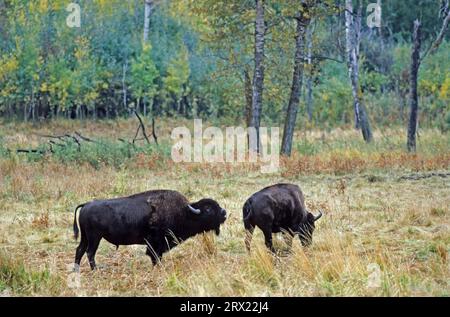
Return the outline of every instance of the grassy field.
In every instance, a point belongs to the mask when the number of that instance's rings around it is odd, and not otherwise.
[[[283,159],[279,174],[260,174],[258,166],[245,164],[236,165],[174,164],[169,157],[171,128],[181,123],[169,120],[157,123],[160,146],[129,151],[117,138],[132,139],[136,128],[136,121],[121,120],[117,122],[82,123],[71,121],[61,121],[40,125],[5,123],[0,124],[0,295],[103,296],[107,295],[173,296],[450,296],[450,136],[434,130],[422,130],[418,142],[418,155],[409,155],[404,152],[405,133],[403,128],[375,131],[375,142],[371,145],[364,144],[359,133],[353,130],[309,131],[296,134],[294,149],[299,152],[289,159]],[[143,246],[121,246],[118,250],[103,239],[96,259],[104,268],[91,273],[86,257],[83,258],[80,276],[71,272],[77,242],[73,240],[72,226],[74,206],[96,198],[108,198],[127,195],[150,189],[172,189],[180,191],[193,201],[207,196],[215,199],[231,213],[219,237],[209,234],[190,239],[165,255],[161,264],[153,268]],[[263,187],[279,182],[291,182],[299,185],[305,194],[307,206],[313,211],[320,209],[325,213],[314,234],[312,247],[304,250],[296,239],[291,255],[284,252],[275,257],[265,250],[262,233],[256,229],[250,256],[245,250],[243,225],[241,218],[242,206],[249,195]],[[20,148],[36,148],[49,140],[41,135],[73,133],[75,130],[90,138],[106,140],[111,148],[98,149],[99,145],[82,144],[82,152],[63,149],[51,156],[16,154],[14,150]],[[276,247],[284,251],[283,239],[275,239]]]

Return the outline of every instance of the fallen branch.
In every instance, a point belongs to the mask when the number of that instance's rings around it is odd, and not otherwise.
[[[133,146],[135,143],[135,141],[139,140],[137,139],[139,132],[141,128],[141,125],[139,125],[135,135],[132,142]]]
[[[57,143],[54,141],[50,140],[49,143],[55,145],[62,147],[66,146],[67,144],[67,140],[65,139],[70,139],[74,141],[77,145],[79,153],[81,150],[81,144],[79,140],[74,136],[69,134],[61,135],[55,135],[57,136],[52,135],[38,134],[36,133],[35,135],[42,137],[59,140],[66,144]]]
[[[158,142],[158,138],[156,134],[155,127],[155,120],[153,116],[152,119],[152,135],[154,139],[156,144],[159,145]]]
[[[41,137],[49,138],[58,139],[62,139],[66,137],[68,135],[48,135],[44,134],[34,133],[34,135]]]
[[[149,143],[150,145],[150,142],[147,136],[144,124],[141,118],[136,110],[134,108],[134,112],[140,123],[140,128],[142,129],[142,133],[148,145]],[[139,133],[139,128],[138,131]]]
[[[60,147],[64,147],[67,145],[65,144],[58,143],[56,142],[51,140],[48,142],[52,145],[58,146]]]
[[[45,154],[45,151],[33,149],[17,149],[16,152],[19,153],[34,153]]]
[[[75,135],[76,135],[82,140],[88,142],[95,143],[99,143],[98,141],[91,139],[82,135],[78,132],[76,130]]]
[[[445,178],[450,177],[450,173],[428,173],[430,174],[416,175],[409,175],[400,177],[399,180],[419,180],[426,179],[430,178],[435,177]]]

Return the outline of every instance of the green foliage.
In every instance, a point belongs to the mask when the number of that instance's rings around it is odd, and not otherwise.
[[[130,87],[134,95],[138,98],[152,98],[156,95],[157,91],[157,87],[155,81],[159,75],[158,71],[152,59],[151,54],[151,45],[144,45],[143,52],[137,57],[139,58],[133,60],[131,67],[131,80]]]
[[[450,111],[447,111],[447,112],[442,123],[441,128],[444,132],[449,132],[450,130]]]
[[[58,146],[46,144],[42,144],[37,148],[38,152],[28,154],[27,158],[32,161],[38,161],[47,159],[50,156],[57,161],[68,164],[73,163],[88,164],[98,169],[102,166],[112,166],[116,168],[120,168],[131,159],[135,157],[139,154],[143,154],[150,155],[154,153],[164,156],[170,155],[170,148],[168,144],[164,144],[157,146],[153,144],[149,145],[143,145],[133,144],[126,142],[116,142],[108,140],[102,140],[94,143],[84,143],[79,146],[75,141],[68,141],[62,146]]]
[[[66,1],[15,0],[7,2],[7,9],[0,12],[1,37],[0,46],[0,115],[25,119],[51,118],[58,116],[85,118],[113,117],[130,114],[128,105],[144,103],[144,109],[151,107],[152,115],[175,115],[225,120],[231,123],[242,122],[246,102],[245,93],[245,75],[253,78],[254,31],[255,1],[223,1],[211,0],[157,1],[152,14],[148,45],[142,46],[144,6],[141,0],[82,1],[82,27],[72,29],[66,26]],[[361,49],[360,74],[362,92],[370,117],[381,125],[401,121],[408,95],[408,77],[411,49],[410,36],[413,19],[420,18],[424,29],[424,48],[428,45],[442,23],[437,18],[439,5],[433,0],[423,0],[407,4],[400,1],[383,2],[383,27],[380,32],[367,29],[364,23]],[[289,96],[293,65],[295,22],[292,18],[299,10],[298,1],[266,1],[266,23],[268,27],[265,49],[265,70],[263,124],[282,124]],[[313,77],[313,124],[329,127],[353,122],[352,99],[346,64],[319,58],[306,67],[304,85],[310,73]],[[449,44],[445,41],[438,51],[425,60],[420,73],[421,123],[443,125],[448,108],[450,79],[447,71]],[[331,6],[319,5],[311,13],[313,18],[312,55],[345,61],[345,53],[342,45],[345,35],[341,18]],[[305,97],[301,100],[299,119],[301,127],[306,125]],[[302,97],[308,93],[303,88]],[[327,0],[328,5],[336,2]]]
[[[9,151],[8,150],[5,146],[4,141],[2,136],[0,134],[0,158],[3,157],[7,157],[9,155]]]
[[[190,72],[189,66],[188,53],[185,47],[183,47],[178,56],[172,60],[167,70],[167,75],[163,81],[166,89],[168,93],[174,95],[177,101],[184,95],[187,94],[186,87],[189,78]]]
[[[0,255],[0,292],[7,291],[11,291],[17,294],[32,294],[36,292],[43,291],[48,292],[54,286],[59,284],[59,280],[57,280],[52,277],[47,269],[39,271],[33,271],[26,269],[22,262],[16,262],[10,259],[2,252]]]
[[[316,143],[318,142],[312,142],[305,138],[301,138],[295,145],[297,152],[303,155],[314,155],[318,153],[319,151],[319,149]]]
[[[351,88],[348,84],[348,80],[346,72],[346,65],[328,62],[322,66],[322,74],[324,74],[324,80],[320,82],[314,90],[315,98],[315,106],[314,117],[317,122],[327,122],[331,125],[333,122],[348,123],[351,121],[353,111],[352,106],[353,101],[352,97]]]

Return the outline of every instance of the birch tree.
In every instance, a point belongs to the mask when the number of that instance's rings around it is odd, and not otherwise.
[[[255,0],[256,6],[255,32],[254,34],[255,38],[254,55],[255,62],[252,93],[252,110],[250,127],[254,127],[256,130],[256,144],[251,144],[253,151],[260,152],[260,127],[263,98],[264,84],[264,58],[265,38],[266,28],[264,14],[265,16],[265,0]]]
[[[291,155],[293,138],[297,116],[303,79],[304,67],[304,63],[306,55],[306,49],[305,44],[306,32],[311,20],[310,13],[310,5],[308,1],[302,0],[301,3],[302,7],[295,18],[296,22],[295,51],[293,76],[292,80],[291,91],[288,106],[285,122],[284,129],[281,151],[281,154],[289,156]]]
[[[313,34],[314,32],[313,27],[309,27],[306,34],[307,52],[308,75],[307,79],[306,88],[306,109],[308,117],[309,122],[311,123],[313,119],[313,88],[314,70],[312,57],[313,47]],[[313,26],[314,24],[314,20],[311,20],[310,25]]]
[[[359,52],[361,28],[361,17],[362,11],[361,6],[356,17],[354,12],[352,0],[346,0],[345,10],[346,42],[346,46],[347,60],[349,76],[352,88],[352,93],[354,101],[355,125],[357,129],[361,129],[364,140],[368,143],[372,141],[372,133],[367,113],[363,103],[362,92],[359,83]]]
[[[143,39],[144,43],[147,43],[148,41],[150,25],[150,19],[151,15],[154,5],[154,1],[152,0],[144,0],[145,5],[144,22],[144,30]]]

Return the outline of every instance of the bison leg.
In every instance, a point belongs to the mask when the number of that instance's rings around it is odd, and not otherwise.
[[[283,237],[284,241],[290,251],[292,249],[292,245],[294,236],[292,232],[290,230],[288,231],[284,231],[283,233]]]
[[[87,253],[88,258],[91,269],[94,270],[97,268],[95,261],[95,255],[99,245],[101,238],[101,237],[93,235],[92,236],[88,236],[88,240]]]
[[[248,252],[250,252],[250,248],[252,239],[252,237],[254,230],[254,226],[245,224],[245,230],[246,228],[245,237],[245,245]]]
[[[88,242],[86,236],[82,230],[81,234],[81,238],[80,243],[76,250],[75,260],[74,271],[77,272],[79,271],[80,263],[83,256],[86,251],[88,244]]]
[[[271,227],[267,228],[263,228],[262,230],[265,238],[265,243],[267,248],[273,253],[275,253],[275,250],[273,246],[272,239],[272,232]]]
[[[147,255],[151,258],[153,265],[157,265],[161,260],[162,254],[163,253],[155,250],[150,250],[147,246],[146,255]]]
[[[154,233],[146,239],[145,240],[147,248],[146,249],[146,255],[147,255],[151,258],[153,265],[154,265],[158,264],[161,260],[162,255],[165,251],[167,247],[164,239],[160,237],[159,233]]]

